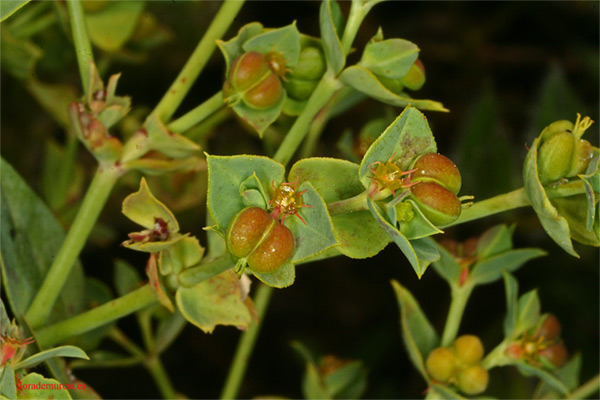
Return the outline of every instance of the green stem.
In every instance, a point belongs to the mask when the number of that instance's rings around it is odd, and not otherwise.
[[[225,0],[201,40],[181,71],[164,96],[160,101],[153,112],[157,114],[162,121],[168,121],[174,113],[192,86],[212,54],[216,46],[216,41],[224,35],[242,7],[244,0]]]
[[[157,301],[155,294],[149,285],[144,286],[131,292],[126,295],[111,301],[74,317],[40,329],[36,331],[36,338],[41,348],[48,348],[67,339],[67,338],[81,334],[130,314],[153,304]]]
[[[149,358],[145,364],[146,367],[152,376],[160,391],[162,396],[166,399],[173,399],[178,397],[176,392],[168,375],[159,357],[156,355]]]
[[[148,352],[152,352],[154,348],[154,338],[152,332],[151,310],[146,309],[142,312],[136,313],[137,320],[142,334],[142,339],[145,347]]]
[[[505,339],[491,351],[487,355],[482,361],[481,364],[485,369],[489,370],[495,367],[499,367],[502,366],[507,365],[511,362],[505,354],[506,349],[510,342],[510,340]]]
[[[358,30],[361,26],[362,22],[373,6],[384,0],[377,0],[365,1],[367,2],[353,0],[348,18],[341,41],[342,47],[345,54],[348,54]]]
[[[72,34],[75,47],[82,85],[85,96],[88,95],[90,63],[94,62],[91,44],[87,32],[83,9],[80,0],[70,0],[66,2],[71,25]]]
[[[237,398],[238,392],[243,378],[256,340],[266,313],[269,301],[273,291],[271,287],[262,284],[258,289],[254,301],[255,307],[259,317],[259,321],[248,328],[242,335],[235,353],[233,362],[228,374],[220,399],[232,399]]]
[[[168,125],[169,130],[175,133],[183,133],[203,121],[208,117],[222,108],[224,104],[221,90],[219,92],[214,95],[204,102]]]
[[[469,297],[473,289],[472,285],[467,284],[461,287],[455,286],[451,287],[451,293],[452,299],[441,342],[441,346],[444,347],[451,345],[457,335],[465,308]]]
[[[333,95],[339,87],[339,83],[329,71],[322,78],[309,99],[302,113],[296,120],[287,134],[278,150],[274,156],[275,160],[285,165],[290,161],[297,149],[308,132],[311,124],[314,118]]]
[[[233,267],[234,263],[228,253],[226,255],[212,260],[204,261],[198,266],[189,268],[181,272],[178,276],[179,284],[184,287],[192,287],[203,281],[219,274],[224,271]]]
[[[35,328],[44,324],[70,273],[98,217],[108,198],[111,191],[122,171],[113,167],[104,167],[100,166],[97,171],[91,183],[70,229],[34,300],[27,311],[25,317],[30,325]]]
[[[570,399],[584,399],[589,397],[600,390],[600,374],[595,376],[589,380],[584,384],[572,392],[568,397]]]
[[[187,131],[185,136],[191,140],[201,145],[206,142],[208,138],[210,133],[214,131],[214,129],[230,118],[232,114],[230,109],[226,108],[222,108],[216,112],[189,131]]]
[[[135,356],[140,356],[145,357],[144,351],[128,338],[120,329],[115,326],[109,331],[108,336],[111,339],[132,355]]]
[[[357,211],[364,210],[368,210],[367,200],[368,196],[366,190],[353,197],[347,199],[341,200],[327,204],[328,210],[331,216]]]

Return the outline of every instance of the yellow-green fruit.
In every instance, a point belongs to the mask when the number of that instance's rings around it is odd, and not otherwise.
[[[284,82],[284,86],[289,96],[290,96],[298,100],[305,100],[309,98],[316,87],[319,81],[313,80],[306,80],[291,78]]]
[[[574,177],[579,174],[585,173],[591,160],[594,158],[594,151],[593,147],[589,141],[582,139],[577,139],[575,142],[575,149],[572,158],[571,165],[565,176],[569,178]]]
[[[488,371],[479,365],[473,365],[475,366],[470,366],[462,370],[458,375],[457,382],[459,390],[468,395],[475,395],[483,392],[487,387],[489,379]]]
[[[471,335],[462,335],[456,339],[453,345],[455,351],[458,358],[464,363],[469,365],[474,364],[478,362],[482,359],[484,353],[484,349],[481,340],[477,336]]]
[[[303,80],[313,80],[318,81],[324,73],[326,68],[326,65],[323,53],[317,47],[306,47],[301,50],[298,61],[295,66],[291,70],[290,77],[293,78]]]
[[[544,184],[555,181],[566,176],[571,167],[572,159],[575,148],[575,138],[571,132],[563,131],[550,136],[540,147],[538,157],[538,172],[541,183]]]
[[[540,136],[541,140],[544,141],[554,134],[566,131],[572,132],[574,128],[574,124],[570,121],[566,120],[559,120],[552,123],[545,127]]]
[[[446,382],[455,375],[457,368],[457,359],[453,351],[445,347],[441,347],[433,350],[426,359],[426,369],[433,379],[443,382]]]

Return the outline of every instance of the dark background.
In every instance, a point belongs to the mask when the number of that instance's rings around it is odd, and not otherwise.
[[[357,51],[347,59],[349,64],[359,61],[360,50],[381,25],[386,38],[402,37],[418,44],[427,72],[427,83],[414,97],[441,100],[451,113],[426,113],[441,152],[450,156],[460,168],[465,181],[463,191],[481,199],[522,186],[520,171],[526,147],[546,124],[557,119],[574,119],[577,111],[598,121],[598,2],[388,2],[377,5],[367,17],[354,44]],[[438,331],[442,331],[449,303],[448,286],[431,270],[419,281],[399,250],[390,244],[380,255],[367,260],[335,259],[299,266],[294,286],[274,293],[239,396],[244,397],[272,394],[300,398],[303,363],[289,344],[298,339],[318,354],[334,354],[343,358],[362,359],[369,369],[369,384],[365,398],[420,398],[427,387],[410,362],[401,342],[397,304],[389,281],[394,278],[411,290]],[[538,287],[543,311],[555,313],[563,324],[563,338],[571,354],[580,351],[583,355],[582,382],[599,372],[599,282],[597,249],[575,245],[582,258],[569,257],[546,236],[531,209],[522,209],[448,229],[448,236],[461,241],[499,223],[516,224],[515,247],[542,247],[549,256],[532,261],[516,272],[521,293]],[[132,95],[134,105],[154,106],[176,75],[217,10],[219,2],[150,2],[146,7],[172,31],[174,40],[149,52],[146,62],[136,65],[115,61],[110,64],[109,73],[123,72],[118,92]],[[218,398],[240,333],[233,328],[219,327],[208,336],[191,325],[162,357],[176,389],[193,398]],[[2,72],[2,156],[16,167],[34,188],[39,191],[44,139],[50,136],[62,141],[64,135],[14,78]],[[114,191],[101,221],[114,229],[113,240],[88,244],[81,258],[89,274],[111,284],[113,257],[128,259],[142,272],[145,258],[117,246],[134,228],[120,213],[120,201],[138,185],[125,182]],[[296,20],[301,32],[318,36],[318,2],[247,1],[226,37],[232,37],[242,25],[255,20],[268,27],[284,26]],[[474,290],[459,333],[479,334],[488,352],[501,341],[505,302],[501,281]],[[144,398],[160,396],[148,374],[141,367],[109,370],[79,370],[76,374],[107,398]],[[351,128],[356,134],[369,119],[383,115],[384,106],[368,99],[350,112],[328,123],[319,154],[339,157],[335,145],[344,129]],[[263,152],[258,139],[246,134],[233,119],[220,127],[207,146],[210,153]],[[510,368],[493,369],[487,394],[501,398],[528,398],[537,381],[523,378]],[[180,110],[190,109],[221,89],[224,63],[217,50]],[[40,62],[37,74],[48,81],[78,83],[77,67],[66,37],[56,32],[55,40],[64,41],[61,69]],[[204,208],[199,207],[178,213],[183,231],[202,237]],[[135,319],[130,317],[118,323],[130,336],[140,342]],[[93,159],[82,150],[80,159],[89,177],[93,170]],[[585,137],[598,146],[598,124]],[[340,3],[347,16],[350,2]],[[556,110],[556,115],[544,115],[546,109]]]

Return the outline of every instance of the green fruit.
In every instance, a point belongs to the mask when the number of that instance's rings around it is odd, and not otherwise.
[[[571,132],[563,131],[550,136],[540,147],[538,157],[538,172],[541,183],[546,184],[565,177],[571,167],[573,155],[575,148],[575,138]]]
[[[319,81],[309,80],[304,80],[292,78],[288,78],[286,82],[284,82],[284,86],[289,96],[298,100],[305,100],[309,98],[316,87]]]
[[[565,176],[568,178],[574,177],[579,174],[585,173],[587,169],[589,164],[594,157],[594,151],[593,147],[589,141],[582,139],[577,139],[575,142],[575,149],[572,158],[570,167]]]
[[[401,83],[407,88],[411,90],[417,90],[421,88],[424,84],[426,79],[425,76],[425,69],[423,64],[420,59],[417,59],[413,65],[410,68],[408,72],[405,76],[401,78]]]
[[[560,132],[567,131],[572,132],[574,128],[574,124],[570,121],[566,120],[560,120],[552,123],[545,127],[540,136],[541,140],[544,141],[548,139],[553,135]]]
[[[468,395],[475,395],[483,392],[487,387],[489,380],[489,376],[488,371],[479,365],[474,365],[466,368],[459,373],[457,378],[457,382],[459,390]]]
[[[226,235],[227,246],[231,254],[238,258],[245,258],[248,266],[253,270],[260,273],[267,273],[275,271],[287,262],[295,250],[295,240],[290,230],[286,227],[279,223],[264,210],[257,207],[248,207],[237,213],[230,222]]]
[[[319,80],[325,72],[326,68],[326,64],[324,56],[320,49],[313,47],[306,47],[301,50],[298,61],[295,66],[291,70],[290,77],[302,80]]]
[[[455,340],[453,347],[455,351],[458,358],[464,363],[468,365],[474,364],[479,362],[482,358],[484,353],[484,349],[481,340],[477,336],[471,335],[462,335]]]
[[[426,359],[426,369],[433,379],[443,382],[449,381],[455,374],[457,370],[457,359],[453,351],[447,348],[441,347],[433,350]]]
[[[462,183],[460,171],[452,161],[446,157],[437,153],[427,153],[420,156],[413,164],[412,169],[416,169],[411,176],[411,180],[415,182],[422,181],[432,181],[441,185],[455,194],[458,194]]]
[[[268,76],[259,83],[244,93],[243,98],[244,102],[250,107],[256,109],[268,109],[279,103],[284,93],[280,79],[275,73],[271,72]]]
[[[420,209],[430,222],[437,226],[441,226],[446,225],[456,220],[459,216],[461,212],[461,203],[454,193],[438,184],[434,182],[420,182],[411,188],[411,198],[416,202]]]
[[[543,320],[542,322],[535,332],[534,337],[543,337],[545,341],[554,341],[560,335],[561,329],[561,325],[557,317],[552,314],[548,314]]]

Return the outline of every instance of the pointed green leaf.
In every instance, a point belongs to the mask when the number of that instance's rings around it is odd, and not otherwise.
[[[205,249],[200,244],[197,238],[188,236],[162,251],[159,256],[159,270],[161,275],[165,276],[169,274],[178,274],[185,269],[193,266],[199,263],[203,257]]]
[[[495,255],[485,259],[474,266],[469,278],[474,284],[483,284],[492,282],[501,278],[504,271],[511,272],[516,270],[529,260],[546,255],[547,253],[541,249],[529,248],[520,249],[507,251],[501,254]]]
[[[246,179],[254,174],[258,177],[263,187],[271,188],[272,183],[276,185],[284,181],[285,167],[277,162],[266,157],[248,155],[230,156],[215,156],[207,155],[208,173],[208,191],[207,206],[215,222],[222,231],[226,230],[230,220],[237,212],[244,208],[243,199],[240,195],[240,186]]]
[[[20,318],[26,311],[40,287],[50,267],[64,240],[65,235],[61,225],[46,206],[28,186],[9,163],[0,158],[0,204],[2,219],[0,226],[1,243],[0,250],[1,254],[0,263],[5,294],[16,317]],[[85,288],[83,271],[78,261],[67,278],[68,284],[62,290],[49,318],[50,323],[76,315],[84,309]]]
[[[330,398],[337,399],[360,399],[367,387],[367,370],[361,361],[351,361],[325,376],[325,385],[330,396]]]
[[[145,2],[137,1],[127,1],[123,2],[109,2],[105,8],[96,12],[86,14],[86,23],[90,38],[93,44],[106,51],[111,52],[119,50],[127,41],[133,33],[144,7]]]
[[[269,273],[259,273],[249,268],[253,275],[266,285],[277,288],[283,288],[291,286],[295,280],[295,267],[293,263],[288,262],[273,272]]]
[[[169,234],[169,239],[160,241],[137,242],[132,240],[125,241],[121,244],[122,246],[132,250],[143,252],[152,253],[157,253],[167,249],[188,236],[189,234],[182,235],[177,233]],[[147,233],[147,231],[142,231],[137,234],[143,235]]]
[[[125,169],[138,171],[145,175],[162,175],[170,173],[186,172],[191,171],[198,171],[204,166],[204,162],[199,157],[189,157],[181,159],[163,159],[145,158],[128,161],[122,164]]]
[[[140,287],[142,283],[142,280],[141,276],[137,270],[127,262],[123,260],[118,259],[115,261],[114,276],[114,285],[116,289],[116,292],[119,296],[123,296],[132,291]]]
[[[16,12],[22,7],[26,5],[31,0],[5,0],[0,3],[0,22],[2,22],[8,18]]]
[[[418,46],[408,40],[396,38],[379,41],[371,41],[366,46],[361,59],[360,65],[377,75],[392,79],[402,78],[407,73],[418,57],[419,50]]]
[[[541,308],[537,290],[534,289],[524,294],[519,298],[517,306],[518,311],[514,335],[519,335],[537,324],[540,316],[540,308]]]
[[[232,107],[233,111],[246,123],[256,130],[261,139],[266,129],[274,122],[278,119],[283,109],[287,96],[285,91],[280,101],[275,105],[267,109],[255,109],[245,104],[244,101],[240,101]]]
[[[257,22],[252,22],[241,27],[238,32],[238,35],[226,42],[217,39],[217,44],[225,59],[226,63],[226,76],[228,76],[230,72],[231,66],[234,60],[242,54],[244,53],[243,44],[251,38],[259,34],[263,31],[263,26]]]
[[[285,27],[271,30],[256,35],[246,41],[241,47],[247,52],[254,51],[264,54],[272,52],[280,53],[285,59],[285,67],[293,67],[298,61],[300,50],[300,35],[295,22]]]
[[[438,397],[431,397],[436,399],[453,400],[462,400],[466,399],[466,398],[450,388],[449,387],[439,383],[434,383],[430,386],[433,391],[440,396]]]
[[[257,175],[254,173],[241,183],[239,189],[240,195],[243,199],[245,206],[254,206],[265,209],[269,206],[268,205],[269,197],[264,188]]]
[[[229,270],[202,282],[190,288],[181,287],[177,290],[176,297],[177,305],[182,314],[187,320],[207,333],[211,333],[217,325],[227,325],[237,327],[242,330],[247,328],[252,320],[251,314],[244,302],[242,289],[239,280],[233,271]]]
[[[515,365],[520,373],[525,376],[535,376],[541,379],[545,383],[557,390],[563,395],[567,395],[569,391],[565,384],[558,379],[554,374],[543,369],[526,363],[522,361],[516,361]]]
[[[479,259],[484,259],[491,256],[504,252],[513,248],[512,236],[514,229],[502,224],[493,227],[485,231],[478,240],[477,243],[476,253]]]
[[[110,351],[102,350],[98,350],[89,354],[90,358],[88,361],[75,360],[69,363],[69,368],[73,369],[94,368],[109,368],[128,367],[140,364],[143,362],[143,358],[138,356],[128,356]]]
[[[18,395],[17,400],[23,400],[29,399],[34,400],[71,400],[71,397],[67,389],[61,386],[60,382],[56,380],[44,377],[37,373],[29,373],[21,381],[23,389]],[[46,389],[47,386],[53,389]]]
[[[200,148],[195,142],[181,135],[170,132],[160,119],[157,114],[153,114],[146,120],[144,125],[148,136],[148,144],[149,148],[159,152],[169,157],[177,159],[185,158],[196,155]]]
[[[14,37],[8,30],[4,23],[0,27],[0,44],[2,48],[0,55],[0,60],[2,65],[2,69],[5,70],[18,79],[27,80],[33,77],[38,60],[42,58],[43,54],[42,49],[30,41],[22,40]],[[4,5],[5,1],[1,1],[0,5]]]
[[[404,205],[410,204],[412,208],[414,216],[410,221],[401,221],[398,223],[400,232],[410,240],[419,239],[427,237],[435,234],[444,233],[439,228],[432,224],[422,212],[419,207],[414,201],[409,199],[403,202]]]
[[[57,357],[69,357],[78,358],[89,359],[86,353],[81,349],[77,347],[73,346],[61,346],[39,352],[21,361],[15,365],[15,369],[31,368],[41,363],[50,358]]]
[[[17,391],[14,372],[10,364],[8,363],[0,367],[0,396],[4,396],[9,399],[15,399],[17,396]]]
[[[401,313],[400,317],[402,334],[404,343],[410,358],[413,364],[425,379],[429,380],[425,365],[425,360],[429,354],[439,343],[439,338],[433,327],[410,292],[396,281],[391,281],[397,298]]]
[[[439,244],[437,244],[439,254],[441,258],[432,265],[435,270],[442,278],[448,282],[451,287],[458,285],[460,277],[461,272],[461,268],[453,255],[445,248]]]
[[[600,240],[593,231],[587,227],[588,222],[591,213],[592,227],[593,225],[593,213],[595,213],[596,203],[597,200],[592,200],[591,207],[587,195],[582,194],[560,198],[556,198],[551,201],[554,206],[561,217],[567,221],[571,238],[576,241],[583,244],[596,247],[600,246]],[[597,199],[597,195],[591,195],[594,197]]]
[[[570,392],[574,391],[579,385],[579,378],[582,360],[581,354],[577,353],[566,362],[564,366],[553,371],[553,374],[568,388]],[[548,399],[555,398],[559,398],[560,392],[553,386],[544,381],[543,380],[539,389],[539,396],[536,398],[544,398]]]
[[[175,312],[160,321],[156,330],[155,345],[155,352],[159,354],[166,350],[174,341],[179,335],[181,333],[187,322],[178,309]]]
[[[504,271],[503,274],[507,307],[504,323],[504,334],[505,338],[509,338],[518,336],[518,333],[514,332],[517,325],[518,309],[518,281],[508,272]]]
[[[84,184],[84,178],[83,169],[77,165],[77,145],[69,145],[65,149],[54,140],[49,138],[46,142],[44,162],[42,173],[42,184],[41,188],[42,194],[49,207],[54,210],[58,210],[66,206],[69,201],[75,198],[79,198],[80,193]]]
[[[154,197],[147,184],[143,176],[140,182],[140,187],[138,191],[126,197],[123,202],[122,211],[125,216],[134,222],[148,229],[153,229],[157,219],[161,219],[166,222],[169,232],[179,232],[179,227],[178,222],[172,213],[164,204]]]
[[[408,170],[411,163],[417,156],[423,153],[436,152],[437,148],[433,135],[428,125],[426,117],[419,111],[412,107],[407,107],[371,146],[365,155],[360,165],[359,175],[362,183],[365,188],[369,187],[371,183],[371,175],[370,166],[375,162],[386,162],[393,156],[402,170]]]
[[[63,84],[51,84],[42,82],[35,78],[27,80],[25,84],[28,90],[35,98],[42,107],[66,130],[69,126],[69,118],[67,112],[68,105],[77,100],[77,90],[73,85]]]
[[[336,235],[340,244],[336,249],[345,256],[358,259],[368,258],[374,256],[384,249],[392,239],[381,226],[376,221],[368,210],[363,210],[334,216],[332,219]]]
[[[579,257],[575,251],[571,242],[569,226],[567,220],[560,215],[549,199],[538,177],[538,166],[537,162],[538,154],[538,149],[540,145],[540,139],[536,138],[526,156],[523,168],[523,176],[525,192],[543,227],[550,237],[561,247],[568,253],[575,257]]]
[[[432,100],[414,99],[402,92],[396,94],[383,85],[372,72],[365,68],[357,65],[354,65],[347,68],[342,72],[339,79],[345,84],[350,86],[356,90],[384,103],[399,107],[404,107],[411,106],[422,110],[426,110],[448,112],[449,110],[444,107],[442,103]]]
[[[344,50],[340,41],[339,32],[337,32],[336,27],[333,9],[334,7],[332,3],[335,3],[335,0],[323,0],[321,4],[319,18],[322,44],[327,64],[330,70],[336,75],[342,70],[346,62]]]

